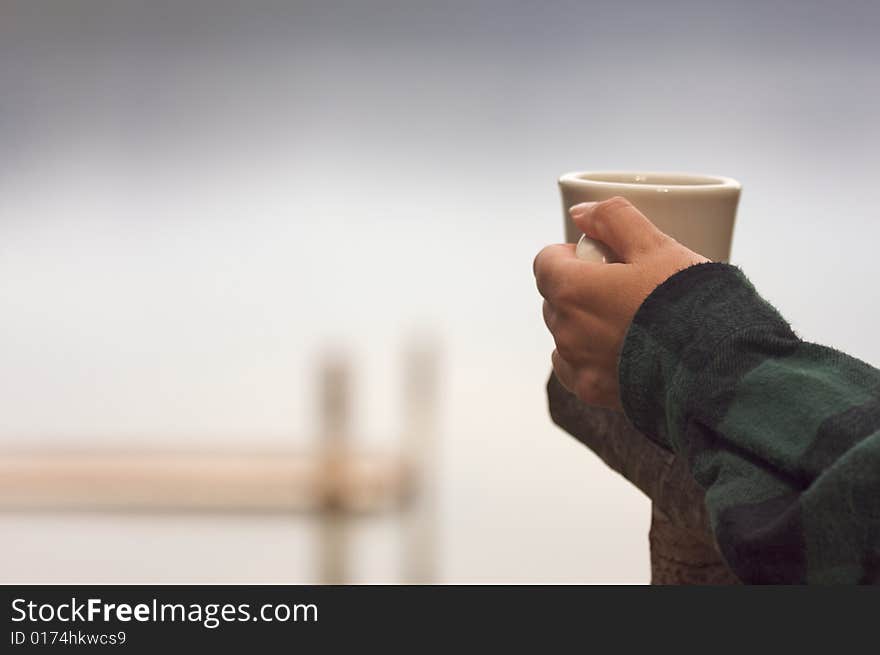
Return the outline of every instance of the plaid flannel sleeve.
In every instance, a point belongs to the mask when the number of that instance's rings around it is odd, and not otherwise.
[[[880,371],[863,362],[832,349],[800,340],[772,305],[763,300],[738,268],[725,264],[710,263],[693,266],[672,276],[648,297],[638,311],[627,334],[620,358],[620,386],[624,410],[637,429],[686,459],[697,481],[706,489],[706,501],[717,542],[732,570],[746,583],[841,583],[880,582]]]

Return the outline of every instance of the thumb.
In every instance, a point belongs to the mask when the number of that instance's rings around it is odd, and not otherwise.
[[[601,241],[609,247],[623,260],[627,262],[638,259],[639,255],[648,251],[657,246],[666,236],[658,229],[635,207],[627,200],[621,197],[614,197],[600,202],[582,203],[571,207],[569,211],[572,220],[588,237]]]

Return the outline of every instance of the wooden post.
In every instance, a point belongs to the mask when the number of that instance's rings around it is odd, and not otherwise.
[[[349,394],[350,375],[346,361],[339,355],[330,355],[322,363],[320,386],[321,448],[324,471],[324,484],[319,524],[319,579],[324,584],[344,584],[348,577],[347,563],[348,534],[342,499],[343,480],[345,473],[345,449],[347,445],[350,419]]]
[[[402,452],[409,464],[409,470],[412,477],[412,494],[403,511],[402,579],[408,583],[428,584],[434,582],[437,543],[436,514],[436,479],[438,466],[435,427],[436,416],[437,372],[436,350],[426,343],[418,342],[412,344],[405,354],[403,377],[404,419]]]

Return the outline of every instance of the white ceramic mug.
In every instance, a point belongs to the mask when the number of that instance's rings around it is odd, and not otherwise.
[[[567,173],[559,179],[564,215],[566,242],[578,244],[578,257],[598,261],[611,261],[614,257],[603,245],[584,237],[569,217],[568,210],[574,205],[589,201],[601,201],[618,195],[626,198],[644,214],[661,230],[692,250],[714,261],[725,262],[729,260],[736,212],[741,186],[735,179],[709,175],[677,173],[595,171]]]

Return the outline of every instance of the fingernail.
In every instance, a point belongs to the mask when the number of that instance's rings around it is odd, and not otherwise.
[[[572,219],[576,219],[581,218],[598,203],[594,202],[585,202],[573,206],[569,209],[569,213]]]

